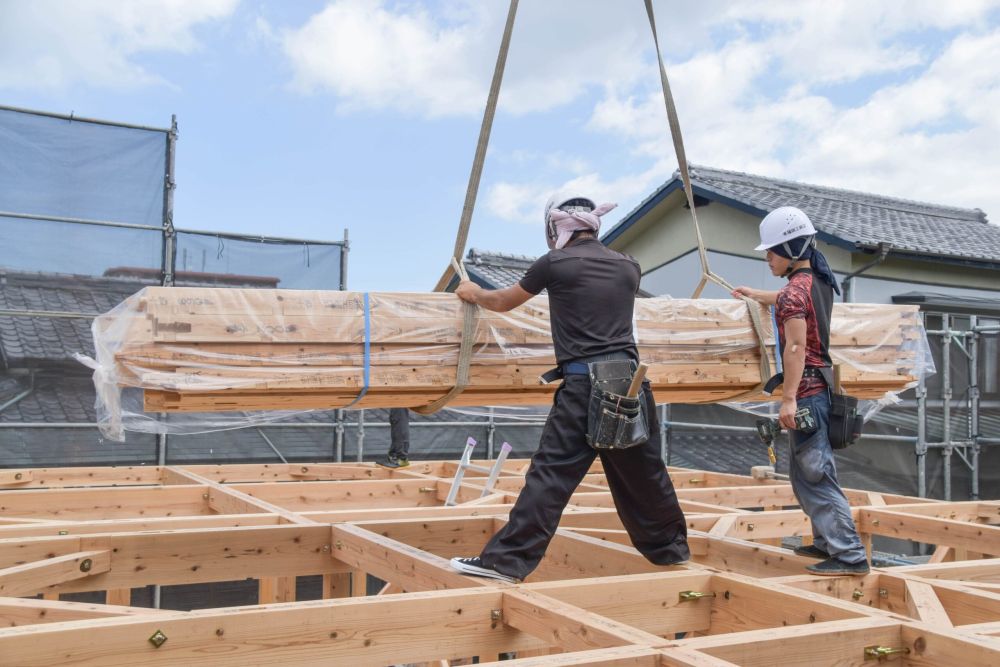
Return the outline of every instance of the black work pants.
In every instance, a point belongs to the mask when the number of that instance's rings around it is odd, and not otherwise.
[[[622,450],[594,450],[585,441],[591,381],[584,375],[568,375],[557,391],[523,487],[504,528],[494,535],[480,554],[483,564],[501,573],[523,580],[535,569],[542,558],[571,496],[599,453],[618,514],[634,545],[649,561],[663,566],[689,559],[686,523],[658,450],[659,428],[653,396],[647,382],[645,394],[650,438],[646,444]]]
[[[406,459],[408,456],[408,452],[410,443],[409,434],[409,410],[406,408],[393,408],[389,410],[390,436],[391,442],[388,456]]]

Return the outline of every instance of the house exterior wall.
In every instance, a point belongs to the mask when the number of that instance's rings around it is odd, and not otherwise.
[[[696,250],[697,245],[690,213],[684,206],[684,194],[677,190],[611,244],[612,248],[633,255],[640,263],[643,273],[642,288],[654,294],[669,294],[676,297],[690,297],[700,278],[700,264]],[[855,301],[891,302],[891,295],[918,290],[961,296],[1000,297],[1000,272],[944,263],[895,258],[890,256],[885,262],[870,269],[855,280]],[[707,247],[714,251],[709,253],[709,268],[732,283],[774,289],[782,284],[771,277],[760,252],[753,251],[758,243],[759,218],[721,203],[712,202],[697,209],[702,235]],[[819,246],[835,271],[841,276],[861,268],[874,259],[873,255],[859,252],[853,253],[842,247],[820,242]],[[713,285],[706,288],[702,295],[713,299],[727,296],[723,290]]]

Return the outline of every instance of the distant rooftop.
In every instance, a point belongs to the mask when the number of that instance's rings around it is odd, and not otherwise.
[[[1000,266],[1000,226],[989,224],[986,214],[981,209],[969,209],[928,203],[707,167],[691,164],[691,177],[695,195],[734,207],[760,217],[781,206],[796,206],[806,212],[825,240],[858,249],[873,249],[880,243],[889,243],[897,253],[940,258],[968,260]],[[602,241],[609,244],[670,194],[683,188],[678,171],[671,178],[641,203],[603,237]]]
[[[467,257],[463,263],[472,280],[490,288],[498,289],[507,287],[516,283],[520,280],[536,258],[520,255],[489,252],[473,248],[469,250]]]
[[[471,280],[489,289],[500,289],[511,286],[519,281],[537,258],[520,255],[489,252],[473,248],[469,250],[466,259],[462,260]],[[639,297],[651,297],[650,293],[640,289],[638,293]]]

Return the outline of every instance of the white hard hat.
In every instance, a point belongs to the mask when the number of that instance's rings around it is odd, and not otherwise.
[[[787,242],[793,239],[816,235],[816,230],[807,215],[797,207],[785,206],[771,211],[760,223],[759,229],[761,244],[754,249],[758,251],[769,249]]]

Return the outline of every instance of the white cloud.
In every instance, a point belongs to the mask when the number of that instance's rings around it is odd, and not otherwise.
[[[193,31],[197,25],[230,16],[239,0],[95,0],[88,2],[63,2],[59,0],[34,0],[30,2],[0,0],[0,88],[35,89],[57,89],[79,84],[116,88],[142,85],[162,81],[156,73],[150,72],[134,61],[134,55],[150,52],[169,52],[190,53],[199,47]]]
[[[982,208],[1000,219],[1000,194],[993,185],[1000,176],[994,148],[1000,144],[1000,70],[992,64],[1000,61],[1000,31],[983,17],[1000,2],[956,3],[939,17],[928,3],[906,3],[911,12],[900,12],[899,3],[872,3],[873,7],[850,4],[859,11],[856,24],[828,14],[833,3],[735,3],[729,8],[763,21],[780,15],[785,23],[800,25],[809,38],[803,41],[793,32],[787,41],[781,26],[743,35],[715,49],[707,49],[669,67],[690,160],[709,165],[934,202]],[[624,138],[637,154],[656,161],[672,155],[660,90],[647,87],[644,91],[612,92],[594,108],[589,127]],[[832,98],[823,86],[835,78],[829,53],[837,53],[841,42],[855,45],[863,59],[844,58],[844,86],[863,81],[865,76],[904,67],[906,73],[870,93],[859,86],[855,101]],[[898,45],[907,31],[931,28],[955,32],[940,54]],[[892,59],[887,54],[920,54]]]
[[[486,195],[486,206],[490,213],[503,220],[521,224],[532,224],[541,226],[544,204],[554,192],[578,192],[593,199],[599,203],[625,201],[645,196],[662,178],[666,163],[658,163],[641,173],[624,175],[607,181],[598,171],[579,174],[569,179],[556,182],[543,182],[535,181],[520,183],[501,181],[490,186]],[[612,219],[621,214],[620,210],[609,215],[607,219]]]
[[[432,15],[422,3],[388,7],[384,1],[335,0],[297,29],[285,31],[284,48],[294,71],[294,85],[301,91],[334,93],[344,110],[389,109],[430,117],[482,114],[506,17],[506,3],[459,2],[449,4],[450,15]],[[649,42],[640,4],[625,12],[620,5],[596,0],[550,0],[521,4],[516,21],[499,106],[515,114],[549,110],[576,101],[593,86],[631,86],[640,70],[641,60],[636,57]]]

